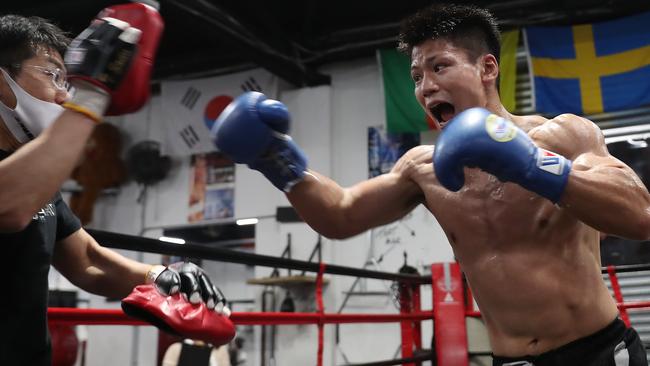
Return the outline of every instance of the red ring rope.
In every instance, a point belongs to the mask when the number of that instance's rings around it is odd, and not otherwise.
[[[432,319],[433,311],[425,311],[408,314],[334,314],[269,312],[236,312],[231,315],[231,320],[238,325],[288,325],[317,324],[321,322],[325,324],[376,323],[388,323],[399,322],[404,320],[419,321]],[[129,317],[118,309],[91,309],[69,308],[58,308],[50,307],[48,311],[49,321],[53,322],[83,325],[149,325],[149,324]]]
[[[622,294],[616,273],[615,267],[612,265],[607,266],[607,270],[610,281],[615,298],[618,303],[623,303],[623,298]],[[627,327],[631,326],[630,320],[626,308],[620,308],[619,306],[621,319],[624,321]]]

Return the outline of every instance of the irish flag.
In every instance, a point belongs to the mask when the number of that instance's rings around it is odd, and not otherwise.
[[[410,75],[410,59],[405,55],[400,53],[394,49],[386,49],[384,50],[379,50],[379,58],[383,82],[383,91],[386,109],[386,123],[388,132],[393,133],[416,132],[428,130],[434,128],[433,121],[425,114],[424,110],[417,101],[414,94],[414,83]]]

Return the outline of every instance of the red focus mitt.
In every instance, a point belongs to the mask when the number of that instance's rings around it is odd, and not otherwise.
[[[132,27],[140,30],[142,34],[138,42],[137,50],[129,70],[119,87],[112,92],[111,103],[105,115],[118,115],[133,112],[141,108],[148,101],[150,90],[150,78],[156,52],[164,26],[163,21],[158,11],[153,7],[140,3],[131,3],[108,7],[99,13],[97,18],[115,18],[126,22]]]
[[[162,18],[154,8],[140,3],[133,3],[109,7],[100,12],[87,29],[80,33],[71,43],[67,50],[64,58],[69,80],[75,90],[71,99],[65,102],[62,106],[84,114],[96,121],[101,121],[104,115],[118,115],[133,112],[141,108],[149,98],[150,78],[153,61],[163,28]]]
[[[235,336],[235,326],[228,317],[211,310],[202,302],[198,304],[191,304],[178,292],[169,296],[160,293],[153,284],[137,286],[127,297],[123,299],[121,305],[124,312],[129,316],[146,321],[164,331],[186,338],[205,341],[216,347],[230,342]]]

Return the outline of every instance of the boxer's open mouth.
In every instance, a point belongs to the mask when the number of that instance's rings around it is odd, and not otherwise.
[[[450,120],[454,117],[455,113],[455,109],[453,105],[449,103],[445,102],[440,102],[442,103],[437,103],[429,107],[430,112],[439,123],[440,123],[441,127],[443,126]]]

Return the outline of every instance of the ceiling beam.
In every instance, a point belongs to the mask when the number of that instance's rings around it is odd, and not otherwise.
[[[172,4],[198,20],[209,24],[215,29],[214,36],[242,53],[242,57],[255,63],[296,86],[316,86],[330,83],[330,77],[320,73],[304,64],[299,58],[294,56],[293,47],[288,39],[274,40],[276,44],[282,42],[282,46],[273,45],[269,41],[250,31],[250,28],[230,14],[217,6],[204,0],[166,0],[163,5]]]

